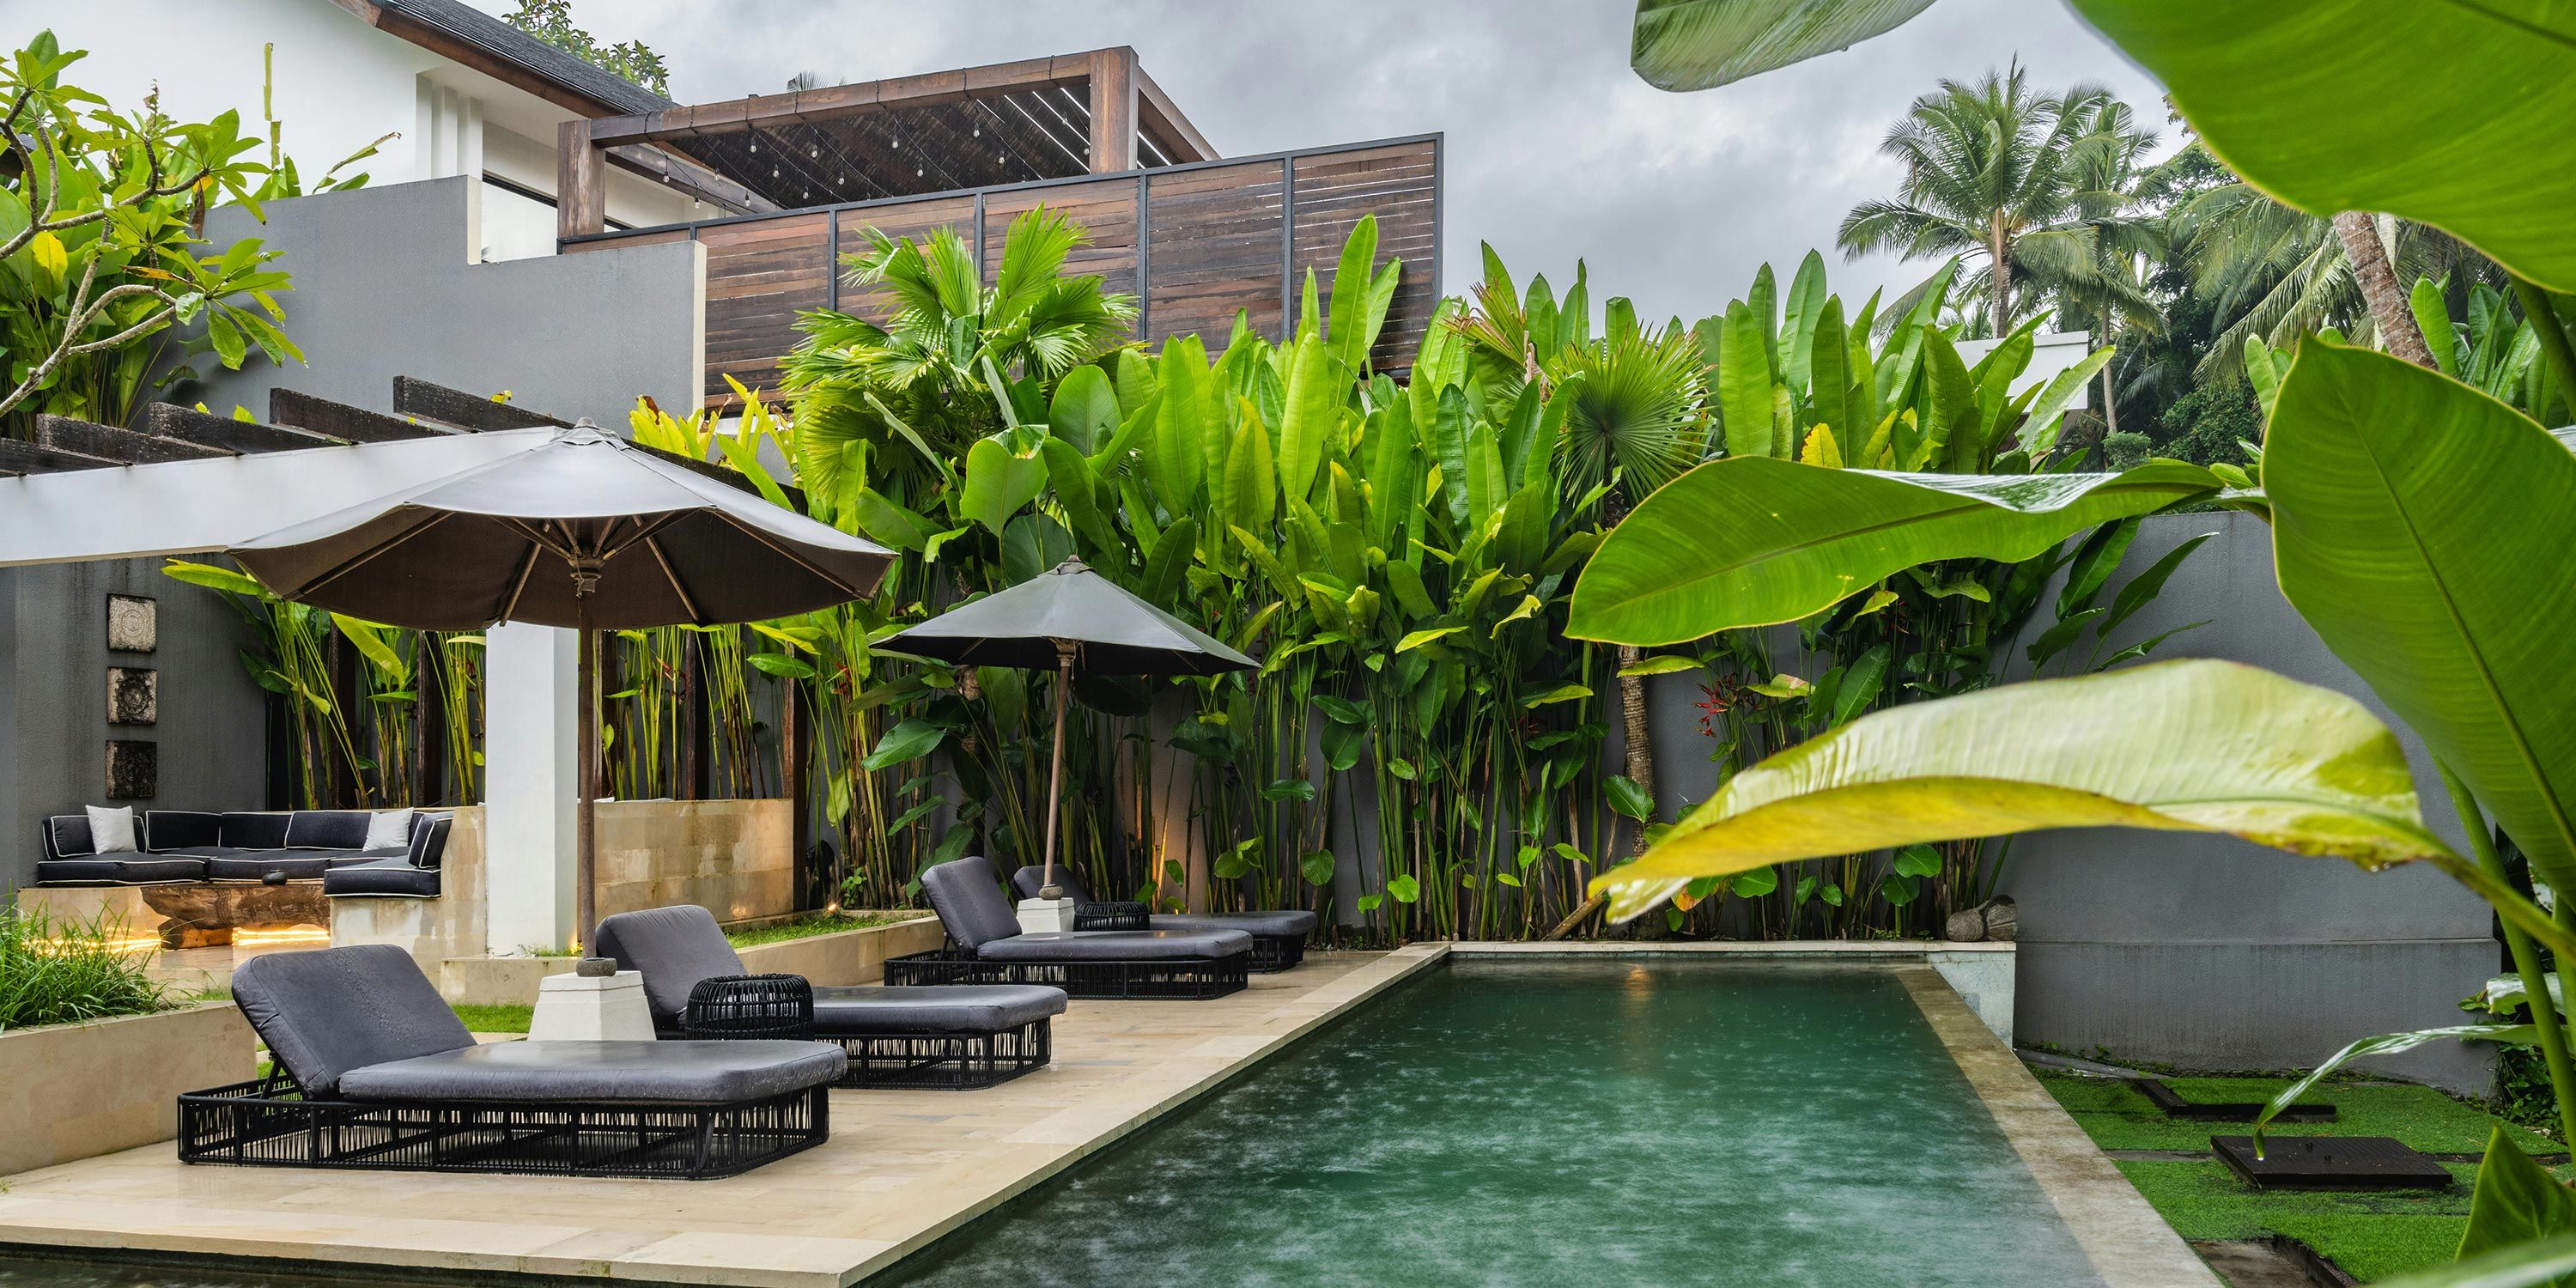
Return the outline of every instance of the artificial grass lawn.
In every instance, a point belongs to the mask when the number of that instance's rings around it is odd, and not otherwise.
[[[532,1005],[458,1005],[451,1006],[470,1032],[482,1033],[510,1033],[523,1034],[529,1031],[533,1012]]]
[[[2366,1282],[2450,1261],[2465,1228],[2476,1164],[2444,1163],[2459,1181],[2451,1190],[2362,1193],[2252,1189],[2213,1159],[2199,1162],[2120,1162],[2116,1164],[2165,1219],[2187,1240],[2245,1240],[2279,1234],[2299,1239]],[[2340,1121],[2328,1123],[2277,1123],[2266,1135],[2389,1136],[2427,1153],[2480,1153],[2486,1147],[2493,1117],[2425,1086],[2329,1082],[2312,1090],[2304,1099],[2336,1104]],[[2207,1151],[2211,1135],[2249,1133],[2247,1125],[2192,1123],[2169,1119],[2127,1081],[2033,1071],[2101,1149]],[[2201,1102],[2265,1102],[2289,1084],[2285,1079],[2172,1077],[2164,1080],[2179,1096]],[[2562,1145],[2521,1128],[2507,1127],[2515,1143],[2533,1154],[2563,1151]]]
[[[916,918],[925,914],[918,911],[866,911],[815,915],[787,922],[745,930],[727,932],[727,939],[738,949],[826,934],[886,925]]]

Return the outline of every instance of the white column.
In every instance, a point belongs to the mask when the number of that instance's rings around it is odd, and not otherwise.
[[[575,914],[577,744],[575,715],[577,640],[572,631],[511,623],[487,631],[485,688],[486,908],[489,952],[506,955],[530,948],[561,948],[569,945]]]

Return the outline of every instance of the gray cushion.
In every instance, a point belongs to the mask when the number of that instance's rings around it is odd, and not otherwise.
[[[815,1033],[824,1036],[871,1036],[929,1034],[992,1034],[1065,1012],[1068,995],[1054,987],[1022,985],[917,987],[891,986],[818,987],[814,989]]]
[[[234,812],[221,815],[221,843],[226,847],[245,850],[271,850],[285,848],[290,815],[279,813]]]
[[[86,814],[50,816],[46,820],[42,831],[47,859],[73,858],[95,854],[95,849]]]
[[[437,870],[416,868],[405,857],[393,857],[333,867],[323,878],[323,892],[326,896],[437,897],[441,891],[441,875]]]
[[[246,850],[206,859],[206,875],[209,879],[223,881],[264,881],[269,872],[283,872],[288,880],[318,879],[330,869],[337,855],[322,852],[295,850]]]
[[[1219,958],[1247,953],[1253,944],[1250,934],[1237,930],[1214,930],[1184,933],[1154,930],[1030,933],[985,943],[976,951],[982,960],[1009,962],[1037,962],[1138,960],[1184,960]]]
[[[81,857],[38,861],[34,880],[39,884],[107,884],[134,885],[200,881],[205,879],[207,860],[192,856]]]
[[[748,973],[709,910],[699,905],[679,905],[614,915],[600,920],[593,938],[595,955],[617,959],[621,969],[641,972],[648,1005],[660,1026],[676,1025],[684,1013],[692,990],[704,979]]]
[[[837,1045],[797,1041],[515,1041],[476,1046],[356,1068],[341,1077],[340,1092],[345,1099],[369,1101],[549,1101],[709,1105],[734,1103],[831,1084],[843,1074],[847,1057]]]
[[[409,863],[414,867],[434,871],[442,865],[444,847],[453,823],[453,815],[416,813],[407,850]]]
[[[261,955],[239,965],[231,976],[234,1001],[278,1061],[309,1096],[328,1097],[340,1092],[342,1075],[353,1069],[473,1047],[475,1041],[407,952],[393,945],[379,944]]]
[[[290,817],[284,839],[284,848],[312,850],[355,851],[365,847],[372,815],[365,811],[331,811],[307,810],[294,812]]]
[[[1152,929],[1160,931],[1239,930],[1256,936],[1275,937],[1304,937],[1312,933],[1318,925],[1317,913],[1303,910],[1275,910],[1238,913],[1195,915],[1153,915],[1149,922]]]
[[[1002,894],[998,878],[989,860],[981,856],[970,856],[928,868],[921,874],[922,887],[951,939],[971,950],[1022,933],[1011,902]]]

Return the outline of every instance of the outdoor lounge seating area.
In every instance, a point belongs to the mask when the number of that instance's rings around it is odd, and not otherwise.
[[[1076,902],[1074,930],[1147,930],[1185,933],[1212,930],[1233,930],[1252,935],[1253,947],[1248,969],[1255,973],[1273,973],[1294,968],[1303,960],[1306,945],[1320,924],[1314,911],[1291,909],[1200,915],[1151,913],[1147,904],[1133,901],[1095,902],[1077,878],[1060,870],[1054,880],[1062,896]],[[1012,874],[1011,887],[1023,899],[1038,898],[1045,880],[1042,868],[1026,864]]]
[[[945,949],[888,960],[885,973],[888,984],[1041,984],[1061,988],[1072,998],[1198,1000],[1219,997],[1243,989],[1252,962],[1253,936],[1231,928],[1188,931],[1136,930],[1029,932],[1022,929],[990,860],[973,855],[925,869],[921,884],[952,943]]]
[[[41,823],[42,858],[34,868],[38,886],[107,886],[324,881],[326,894],[362,894],[434,897],[450,821],[444,814],[411,810],[382,812],[327,810],[226,813],[150,810],[133,827],[130,810],[117,810],[125,829],[103,849],[90,814],[52,816]]]
[[[922,987],[814,986],[800,976],[748,973],[711,914],[701,906],[683,905],[609,916],[600,925],[594,952],[640,974],[657,1034],[695,1039],[810,1038],[840,1045],[848,1058],[841,1087],[976,1089],[993,1085],[1046,1065],[1050,1057],[1052,1019],[1066,1011],[1067,995],[1059,988],[1016,984]]]
[[[366,945],[260,958],[234,972],[234,1001],[273,1054],[276,1069],[264,1080],[182,1096],[179,1153],[185,1163],[705,1179],[736,1174],[818,1144],[828,1136],[828,1088],[844,1072],[841,1052],[813,1042],[522,1042],[478,1044],[408,955],[390,946]]]

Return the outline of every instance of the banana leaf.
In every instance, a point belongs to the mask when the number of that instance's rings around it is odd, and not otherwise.
[[[1648,647],[1691,640],[1728,628],[1779,623],[1806,617],[1909,567],[1945,558],[2028,559],[2082,529],[2215,494],[2221,482],[2201,466],[2156,460],[2117,474],[1998,476],[1897,474],[1855,469],[1829,470],[1760,456],[1704,464],[1652,494],[1610,534],[1588,564],[1572,598],[1569,635]]]
[[[2576,890],[2576,641],[2576,579],[2568,576],[2568,551],[2576,546],[2576,454],[2523,415],[2446,377],[2381,354],[2311,341],[2303,345],[2282,387],[2266,446],[2264,472],[2273,503],[2276,572],[2284,594],[2326,641],[2467,785],[2553,887]]]
[[[2576,1232],[2539,1240],[2391,1279],[2378,1281],[2376,1288],[2539,1288],[2560,1283],[2565,1275],[2576,1274]]]
[[[1930,6],[1931,0],[1638,0],[1632,39],[1632,67],[1645,81],[1667,91],[1710,89],[1832,51],[1895,28]]]
[[[2395,736],[2353,698],[2235,663],[2189,659],[2066,680],[2036,681],[1883,710],[1754,765],[1677,823],[1640,859],[1595,877],[1591,892],[1609,897],[1612,917],[1623,920],[1645,913],[1699,877],[1725,876],[1785,861],[2061,827],[2117,826],[2230,834],[2297,853],[2344,857],[2371,869],[2418,858],[2458,860],[2422,823],[2406,762]]]
[[[2262,191],[2315,214],[2372,210],[2439,225],[2519,274],[2558,292],[2576,291],[2576,240],[2567,237],[2567,211],[2576,205],[2576,136],[2564,127],[2576,114],[2576,7],[2539,0],[2305,0],[2296,4],[2248,4],[2238,0],[2073,0],[2077,11],[2166,86],[2179,110],[2215,153]],[[2463,119],[2458,94],[2459,69],[2474,67],[2483,84],[2512,87],[2511,100]]]
[[[2576,1195],[2512,1142],[2502,1123],[2495,1123],[2479,1170],[2469,1218],[2457,1255],[2471,1259],[2483,1254],[2526,1250],[2551,1237],[2576,1234]],[[2576,1281],[2576,1265],[2567,1273],[2536,1281],[2563,1288]]]

